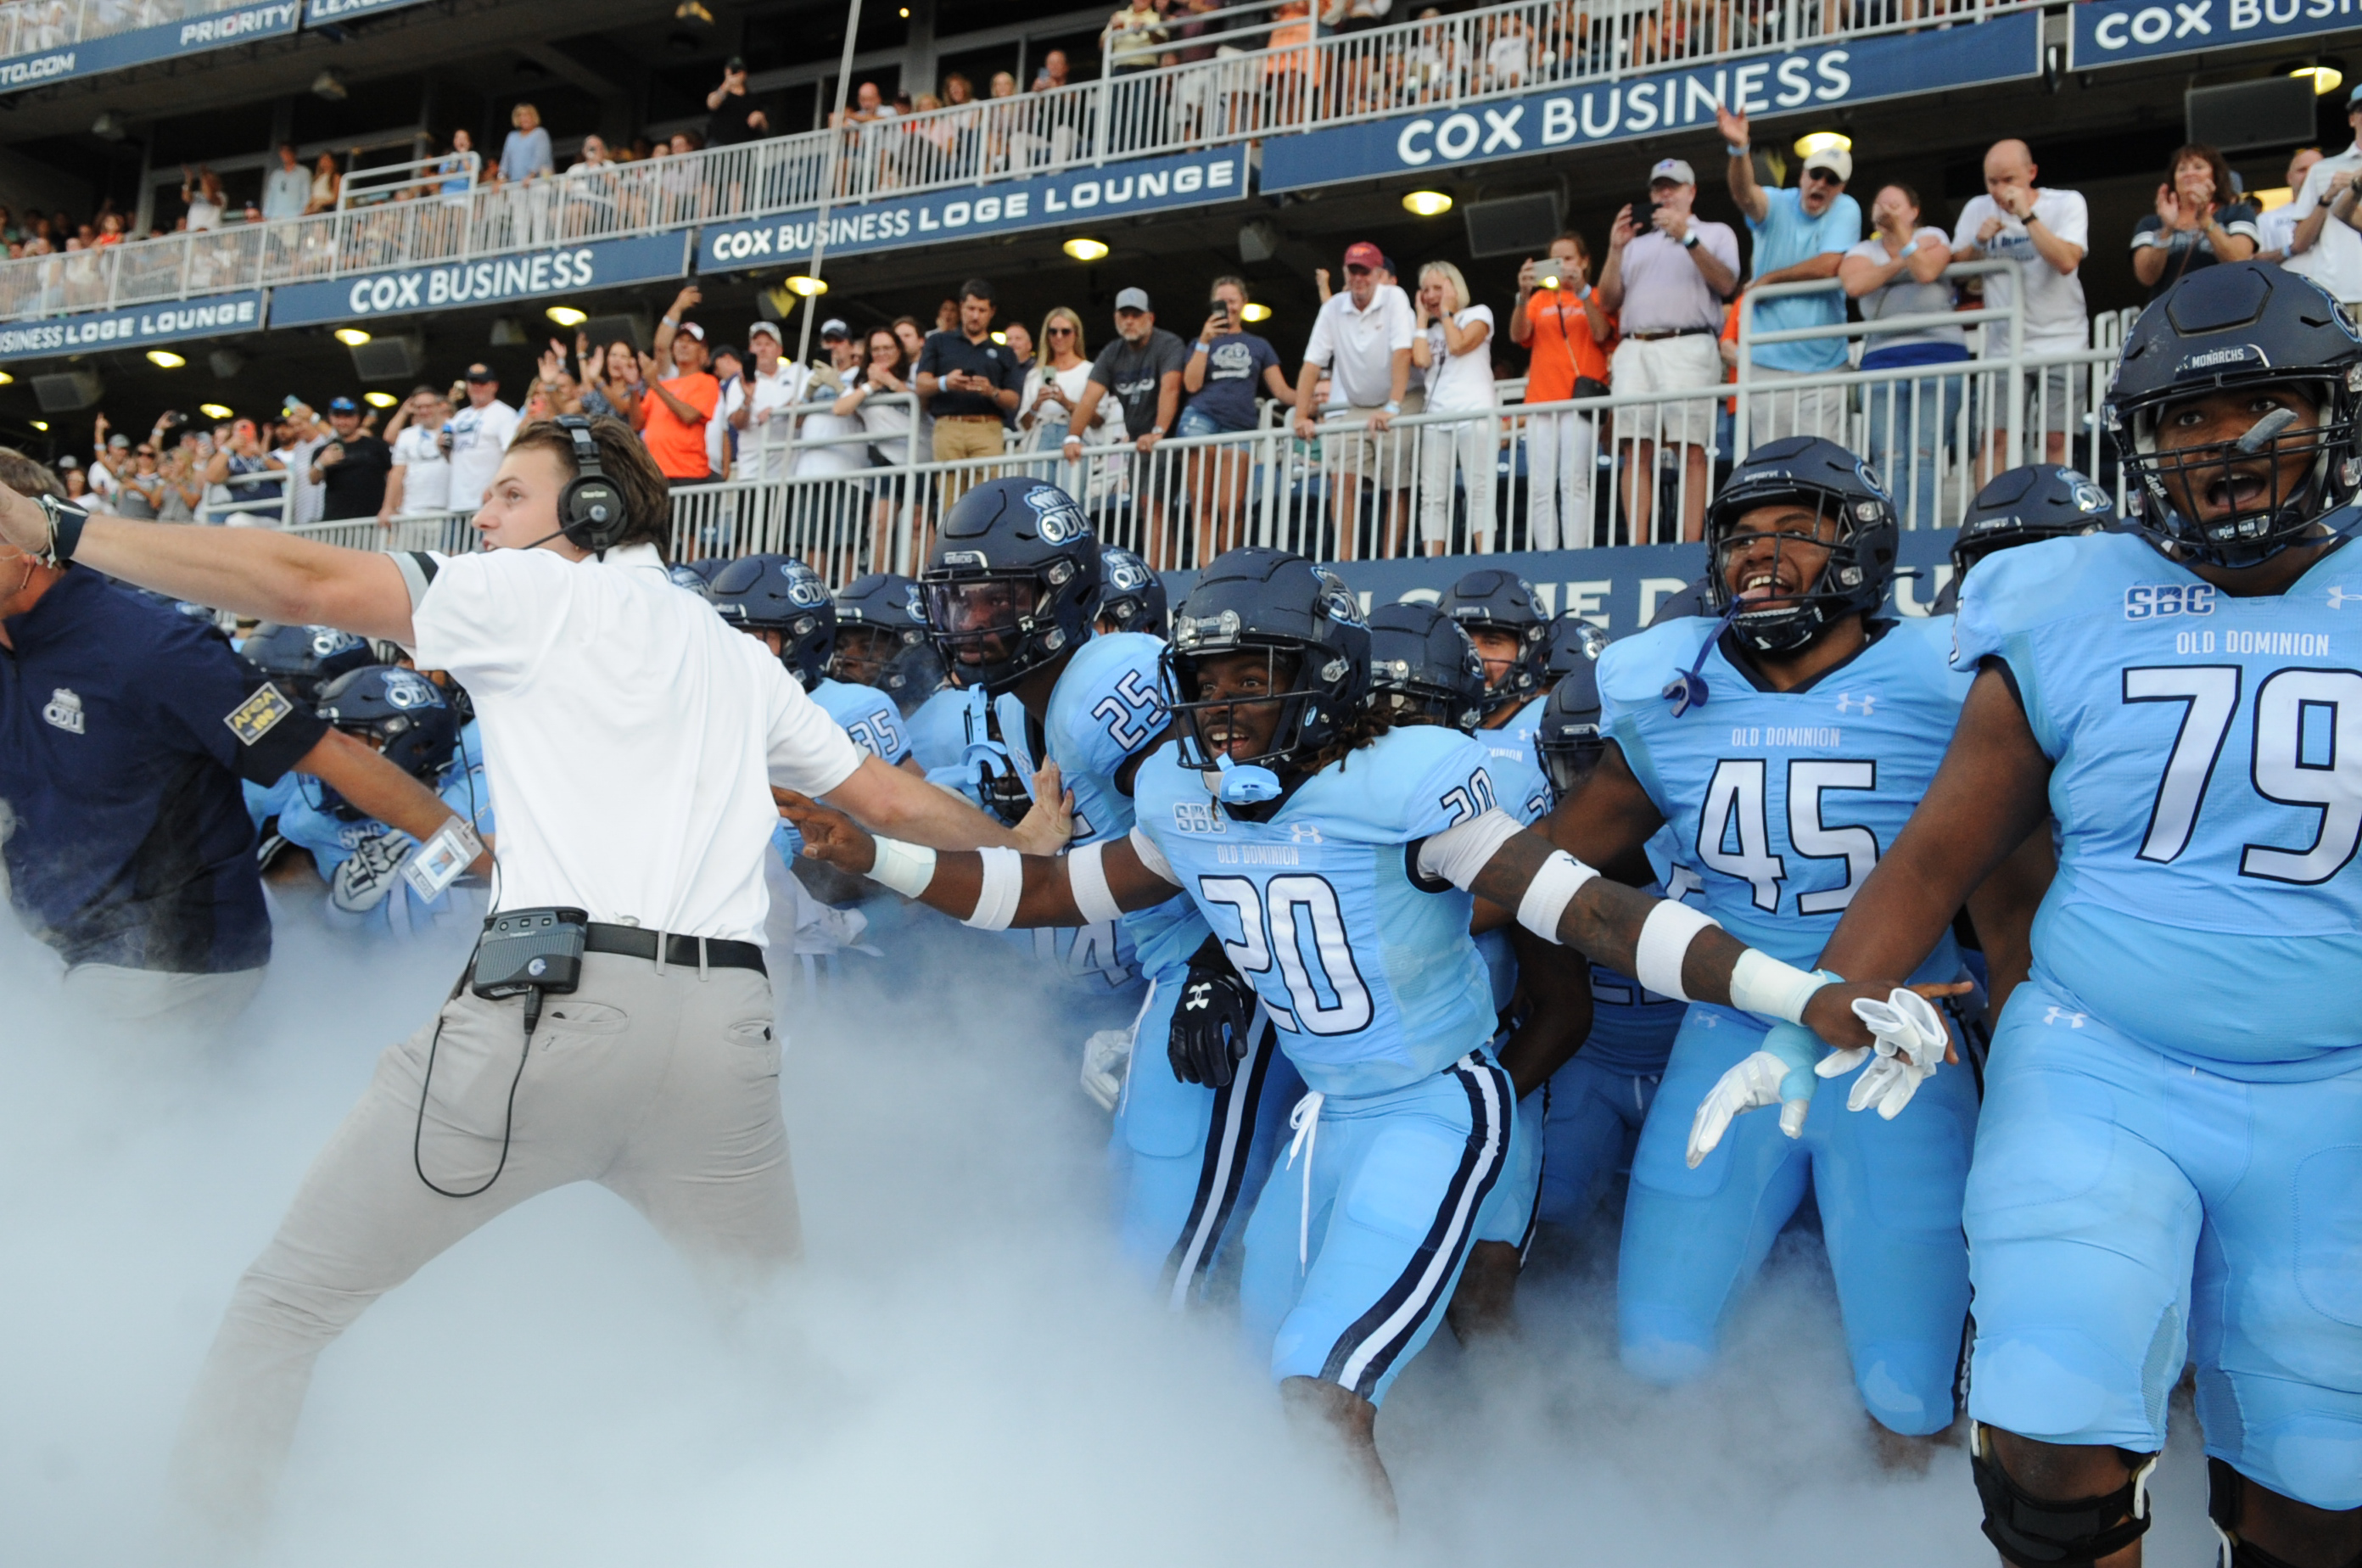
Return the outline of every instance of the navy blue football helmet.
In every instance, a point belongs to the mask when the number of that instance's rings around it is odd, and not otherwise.
[[[1169,615],[1167,591],[1162,579],[1139,555],[1120,547],[1106,545],[1101,551],[1102,583],[1094,613],[1094,622],[1111,622],[1116,631],[1142,633],[1162,638],[1166,635]]]
[[[729,563],[706,588],[706,595],[723,620],[745,632],[774,632],[781,637],[780,659],[808,692],[823,678],[836,635],[836,612],[826,587],[810,566],[790,556],[767,553],[749,556]]]
[[[1867,462],[1826,438],[1795,436],[1765,443],[1739,463],[1707,509],[1704,536],[1709,550],[1708,592],[1712,610],[1756,653],[1777,656],[1804,648],[1846,615],[1874,613],[1884,602],[1894,570],[1899,525],[1889,494]],[[1827,558],[1812,579],[1784,595],[1775,586],[1782,555],[1791,544],[1826,547]],[[1762,537],[1775,542],[1760,569],[1772,587],[1760,599],[1744,598],[1750,585],[1729,582],[1734,557]],[[1737,525],[1745,514],[1768,506],[1794,507],[1794,514],[1770,534],[1738,535]]]
[[[1161,659],[1164,693],[1175,716],[1180,761],[1187,767],[1226,775],[1218,791],[1227,805],[1253,807],[1276,800],[1289,777],[1301,775],[1313,755],[1339,735],[1365,705],[1370,687],[1371,633],[1356,598],[1338,576],[1290,552],[1251,547],[1229,551],[1207,567],[1175,614],[1172,644]],[[1211,752],[1199,734],[1199,713],[1215,709],[1227,717],[1232,700],[1199,701],[1198,661],[1238,652],[1260,652],[1270,659],[1271,685],[1284,706],[1270,745],[1248,766],[1235,766],[1227,751]]]
[[[1522,703],[1541,691],[1546,682],[1550,616],[1531,583],[1516,573],[1496,569],[1480,569],[1463,575],[1440,601],[1440,610],[1472,635],[1480,630],[1500,631],[1517,638],[1519,652],[1502,677],[1488,687],[1485,710],[1488,714],[1512,703]]]
[[[1597,682],[1596,652],[1577,659],[1553,687],[1543,706],[1535,738],[1537,756],[1551,790],[1553,802],[1564,799],[1597,764],[1604,753],[1606,742],[1600,724],[1602,705]]]
[[[2255,565],[2307,536],[2323,515],[2352,502],[2362,486],[2362,331],[2314,281],[2268,263],[2245,261],[2192,271],[2146,307],[2128,336],[2107,393],[2103,413],[2124,462],[2142,488],[2138,530],[2180,557],[2234,568]],[[2250,390],[2257,395],[2255,421],[2239,436],[2165,449],[2159,440],[2168,415],[2211,393]],[[2293,408],[2270,406],[2274,392],[2294,394],[2312,409],[2309,420]],[[2289,458],[2306,459],[2292,479],[2283,469]]]
[[[350,633],[328,626],[273,624],[259,628],[239,648],[241,656],[296,701],[306,704],[315,703],[324,686],[337,678],[377,662],[369,642]]]
[[[1675,619],[1692,616],[1709,616],[1717,613],[1712,604],[1712,591],[1708,577],[1701,576],[1679,591],[1660,600],[1648,619],[1647,625],[1650,627]]]
[[[372,743],[385,760],[431,787],[453,758],[460,723],[444,692],[424,675],[397,666],[372,665],[345,672],[320,688],[315,703],[318,716],[340,731]],[[330,790],[324,790],[327,810],[343,820],[359,820],[364,813]]]
[[[1593,666],[1610,640],[1603,627],[1583,618],[1577,611],[1567,611],[1550,623],[1544,672],[1547,682],[1553,687],[1578,668]]]
[[[833,679],[872,687],[888,694],[907,716],[942,685],[944,671],[930,635],[920,586],[915,580],[897,574],[871,573],[856,579],[834,596],[837,645],[828,670]]]
[[[1956,611],[1960,582],[1978,561],[2001,550],[2049,538],[2073,536],[2114,529],[2118,522],[2111,497],[2098,483],[2072,468],[2046,463],[2022,466],[2001,473],[1977,492],[1963,518],[1950,558],[1954,572],[1930,608],[1934,614]]]
[[[1090,636],[1101,583],[1100,547],[1088,520],[1071,496],[1054,485],[1033,479],[1009,478],[988,481],[966,491],[944,519],[922,580],[927,616],[939,652],[962,686],[980,686],[990,694],[1006,690],[1027,672],[1070,653]]]
[[[1485,665],[1467,632],[1431,604],[1405,601],[1373,610],[1369,619],[1371,688],[1369,701],[1373,707],[1391,714],[1396,723],[1428,723],[1472,733],[1483,716],[1486,693]]]

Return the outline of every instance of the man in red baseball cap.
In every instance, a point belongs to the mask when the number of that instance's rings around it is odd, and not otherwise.
[[[1380,281],[1387,260],[1376,244],[1359,240],[1347,248],[1343,259],[1347,286],[1325,303],[1316,317],[1297,381],[1296,435],[1308,441],[1325,435],[1324,461],[1334,465],[1337,527],[1335,559],[1352,559],[1356,553],[1355,525],[1360,513],[1360,483],[1364,475],[1392,496],[1373,546],[1386,554],[1385,530],[1391,528],[1397,547],[1408,514],[1409,449],[1386,430],[1396,414],[1418,412],[1418,403],[1408,391],[1410,349],[1416,326],[1408,299],[1398,286]],[[1331,389],[1325,409],[1316,394],[1322,370],[1330,371]]]

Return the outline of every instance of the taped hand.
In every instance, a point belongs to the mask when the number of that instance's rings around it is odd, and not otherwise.
[[[1248,1051],[1257,999],[1252,988],[1232,969],[1216,940],[1211,937],[1191,958],[1168,1036],[1168,1056],[1177,1080],[1219,1088],[1231,1084],[1237,1063]]]
[[[1811,1031],[1785,1022],[1772,1026],[1760,1048],[1726,1073],[1702,1100],[1693,1121],[1686,1157],[1688,1166],[1694,1169],[1719,1143],[1733,1119],[1743,1112],[1776,1103],[1781,1105],[1780,1128],[1790,1138],[1799,1137],[1816,1086],[1814,1065],[1822,1046]]]
[[[1857,1112],[1874,1106],[1882,1118],[1893,1121],[1911,1099],[1920,1085],[1939,1068],[1949,1039],[1940,1016],[1926,999],[1907,988],[1895,988],[1884,1003],[1872,999],[1857,999],[1850,1009],[1874,1036],[1875,1055],[1848,1096],[1848,1110]],[[1837,1077],[1872,1054],[1869,1049],[1853,1049],[1835,1053],[1816,1069],[1821,1077]]]

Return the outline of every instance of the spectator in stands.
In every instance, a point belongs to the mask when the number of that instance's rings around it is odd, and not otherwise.
[[[1823,146],[1805,158],[1796,188],[1764,189],[1755,176],[1748,118],[1718,107],[1717,124],[1727,142],[1728,188],[1753,237],[1751,289],[1784,283],[1826,281],[1826,291],[1741,304],[1758,332],[1840,326],[1846,323],[1846,296],[1836,282],[1843,256],[1862,239],[1859,203],[1843,191],[1853,168],[1849,149]],[[1799,434],[1843,441],[1849,395],[1841,386],[1770,392],[1750,397],[1745,447]],[[1747,380],[1754,383],[1846,370],[1849,348],[1843,337],[1752,346]]]
[[[1130,490],[1140,552],[1154,570],[1164,568],[1163,523],[1167,499],[1147,458],[1177,420],[1184,369],[1188,357],[1176,335],[1156,327],[1151,297],[1142,289],[1129,286],[1118,292],[1113,308],[1118,340],[1094,359],[1081,400],[1070,416],[1062,452],[1067,462],[1083,460],[1086,432],[1092,427],[1102,400],[1111,393],[1120,406],[1126,434],[1137,455],[1130,467]]]
[[[409,423],[396,432],[390,454],[390,469],[377,516],[381,525],[396,517],[442,512],[450,507],[452,465],[448,458],[450,405],[444,395],[429,386],[416,387],[403,408]]]
[[[441,177],[440,191],[446,197],[464,195],[469,187],[469,162],[473,149],[471,133],[463,127],[453,129],[450,140],[450,150],[434,165],[434,172]]]
[[[265,446],[254,420],[242,418],[231,422],[226,437],[213,455],[204,473],[208,485],[207,502],[217,513],[212,520],[234,525],[278,526],[283,480],[280,479],[248,479],[244,476],[283,473],[286,462]]]
[[[480,508],[509,444],[521,424],[516,410],[500,399],[498,373],[480,362],[469,366],[461,384],[454,388],[450,402],[454,411],[448,422],[450,438],[445,448],[450,460],[449,502],[452,508],[471,513]]]
[[[2214,147],[2190,143],[2176,149],[2168,163],[2168,180],[2157,188],[2154,212],[2139,219],[2131,240],[2133,271],[2153,300],[2188,273],[2224,261],[2245,260],[2255,254],[2259,245],[2255,209],[2239,193],[2226,162]]]
[[[2319,147],[2300,148],[2290,160],[2285,178],[2289,198],[2269,210],[2259,213],[2257,225],[2259,247],[2257,259],[2277,262],[2284,261],[2288,257],[2296,224],[2294,196],[2301,189],[2312,168],[2323,158]]]
[[[1064,50],[1053,49],[1045,53],[1030,89],[1032,92],[1047,92],[1065,87],[1069,83],[1069,61]]]
[[[1875,233],[1850,249],[1840,264],[1839,279],[1865,323],[1917,315],[1943,315],[1954,311],[1955,290],[1942,277],[1952,259],[1949,237],[1937,226],[1922,224],[1918,194],[1908,185],[1889,182],[1874,196],[1871,215]],[[1909,526],[1937,526],[1938,457],[1949,438],[1966,394],[1966,376],[1956,372],[1868,385],[1864,390],[1868,457],[1893,492],[1896,508]],[[1868,334],[1860,367],[1863,371],[1963,363],[1970,358],[1965,331],[1958,326],[1940,325]]]
[[[845,112],[844,123],[860,124],[892,117],[895,112],[892,106],[886,103],[875,81],[864,81],[855,90],[854,105]]]
[[[1407,518],[1410,478],[1387,425],[1396,414],[1418,411],[1409,389],[1411,344],[1417,329],[1409,302],[1398,287],[1380,282],[1386,259],[1375,244],[1363,240],[1347,247],[1343,259],[1347,288],[1325,302],[1316,317],[1297,383],[1295,433],[1302,440],[1322,439],[1334,458],[1338,559],[1352,559],[1355,554],[1361,484],[1365,478],[1393,498],[1380,518],[1379,553],[1393,554],[1385,547],[1389,518],[1397,544]],[[1323,408],[1317,391],[1323,370],[1330,373],[1332,407]]]
[[[940,302],[937,308],[934,330],[941,332],[955,331],[959,328],[961,321],[961,301],[956,297],[947,297]]]
[[[722,83],[706,96],[710,116],[704,140],[712,147],[734,146],[756,140],[770,134],[767,114],[754,104],[748,91],[748,70],[744,59],[734,56],[725,62]]]
[[[753,365],[745,374],[745,393],[732,409],[728,417],[736,436],[737,459],[734,473],[741,479],[775,479],[786,476],[785,456],[791,427],[789,412],[799,400],[809,371],[785,359],[781,328],[777,322],[759,318],[748,328],[748,351]]]
[[[1084,398],[1092,366],[1086,348],[1086,334],[1080,317],[1067,306],[1056,306],[1046,314],[1042,331],[1042,350],[1021,386],[1019,417],[1020,445],[1029,449],[1054,452],[1062,450],[1072,414]],[[1092,443],[1113,424],[1113,410],[1104,407]],[[1044,478],[1054,478],[1055,468],[1045,465],[1031,469]]]
[[[1552,240],[1545,265],[1529,258],[1521,264],[1509,332],[1512,342],[1529,350],[1525,402],[1529,406],[1606,395],[1608,391],[1608,353],[1613,346],[1617,321],[1591,283],[1591,256],[1582,237],[1570,231]],[[1589,412],[1529,413],[1526,422],[1528,548],[1540,550],[1584,547],[1593,543],[1593,482],[1596,469],[1596,416]]]
[[[707,447],[707,426],[716,414],[720,396],[718,381],[706,369],[708,355],[703,326],[685,319],[685,312],[701,303],[701,293],[694,283],[682,289],[657,328],[653,354],[641,355],[642,379],[648,393],[640,403],[638,429],[657,467],[675,483],[700,483],[712,477]]]
[[[334,521],[379,516],[385,500],[392,454],[383,441],[364,428],[359,406],[349,397],[337,396],[327,405],[333,435],[315,455],[309,471],[312,481],[326,488],[323,520]]]
[[[342,177],[333,152],[323,151],[315,160],[304,213],[310,215],[331,211],[337,207],[341,191]]]
[[[1112,74],[1120,75],[1153,70],[1166,36],[1162,17],[1151,0],[1129,0],[1126,6],[1114,12],[1102,34],[1102,54]]]
[[[717,384],[716,410],[705,425],[706,453],[712,475],[725,480],[733,476],[737,456],[737,431],[732,417],[743,408],[746,395],[744,356],[734,345],[723,341],[712,348],[709,369]]]
[[[799,448],[794,471],[798,478],[853,473],[868,466],[865,446],[844,438],[861,436],[866,428],[857,413],[837,414],[836,403],[853,386],[862,363],[863,349],[843,320],[834,318],[822,322],[818,329],[826,361],[811,366],[802,401],[815,410],[802,417],[798,434]]]
[[[1597,290],[1605,307],[1617,315],[1622,337],[1611,361],[1611,381],[1619,395],[1713,388],[1722,381],[1723,368],[1717,345],[1726,303],[1738,293],[1738,253],[1736,235],[1729,226],[1694,216],[1695,178],[1688,162],[1668,157],[1651,169],[1650,214],[1639,215],[1628,205],[1618,211]],[[1638,404],[1617,413],[1615,434],[1627,475],[1626,505],[1632,544],[1655,542],[1651,517],[1657,498],[1660,443],[1682,447],[1681,539],[1701,537],[1715,416],[1712,399]]]
[[[502,181],[511,183],[520,183],[554,173],[554,160],[549,135],[542,126],[537,108],[528,102],[515,105],[511,115],[512,128],[504,141],[499,160]]]
[[[644,392],[639,362],[634,345],[628,338],[613,339],[594,355],[589,349],[587,335],[577,335],[577,359],[581,370],[582,412],[589,417],[613,416],[631,425],[636,418],[638,405]]]
[[[304,215],[309,197],[309,182],[292,142],[282,141],[276,147],[277,165],[266,174],[262,187],[261,210],[265,221],[281,221]]]
[[[917,365],[917,386],[933,417],[933,455],[938,462],[998,456],[1003,448],[1002,415],[1017,407],[1021,378],[1014,358],[1004,345],[994,343],[988,335],[995,310],[993,286],[983,279],[972,279],[962,285],[956,306],[957,329],[937,331],[926,337]],[[945,510],[979,477],[976,470],[955,470],[944,476],[940,494]]]
[[[164,485],[158,509],[158,520],[165,522],[193,522],[204,498],[204,486],[199,469],[200,456],[193,442],[185,441],[169,448],[160,464],[160,474]]]
[[[191,233],[218,228],[226,205],[219,178],[209,167],[194,169],[183,164],[183,180],[180,196],[187,209],[187,226]],[[66,227],[61,214],[57,227],[61,230]]]
[[[151,441],[142,441],[133,447],[130,469],[118,474],[113,508],[116,516],[138,520],[152,520],[159,517],[164,496],[164,483],[160,469],[158,450]]]
[[[323,520],[326,490],[313,475],[313,460],[334,434],[308,405],[296,401],[283,405],[276,432],[276,453],[291,478],[292,502],[286,517],[290,525],[304,525]]]
[[[2025,141],[2007,138],[1988,149],[1983,167],[1986,192],[1965,204],[1953,233],[1954,258],[1963,261],[1987,258],[2016,260],[2025,282],[2020,342],[2026,356],[2078,351],[2090,346],[2088,315],[2078,270],[2088,248],[2088,209],[2081,193],[2037,186],[2038,170]],[[2083,377],[2080,367],[2061,365],[2027,377],[2025,432],[2043,431],[2047,462],[2065,462],[2069,432],[2081,427]],[[2007,307],[2014,293],[2014,281],[2006,273],[1985,277],[1984,300],[1989,308]],[[1989,326],[1984,337],[1987,358],[2006,352],[2007,325]],[[1992,465],[2004,463],[2006,417],[1995,417]]]
[[[1472,303],[1464,278],[1453,263],[1438,260],[1420,269],[1412,364],[1424,373],[1424,410],[1428,415],[1451,414],[1462,417],[1426,427],[1420,458],[1420,536],[1430,556],[1443,555],[1451,544],[1455,459],[1465,497],[1470,547],[1479,554],[1492,551],[1496,528],[1495,483],[1499,436],[1491,358],[1494,316],[1489,306]]]
[[[2342,152],[2319,160],[2310,171],[2292,202],[2294,228],[2289,244],[2287,268],[2311,278],[2351,309],[2362,307],[2362,236],[2355,226],[2357,174],[2362,174],[2362,85],[2349,93],[2347,117],[2357,139]]]
[[[1019,321],[1011,321],[1004,330],[1004,341],[1021,371],[1031,366],[1036,357],[1036,347],[1030,328]]]
[[[1209,313],[1191,348],[1181,383],[1187,399],[1175,433],[1185,439],[1252,430],[1257,426],[1256,395],[1261,389],[1284,406],[1292,394],[1277,352],[1264,337],[1247,330],[1243,313],[1251,296],[1244,279],[1228,274],[1216,279],[1210,287]],[[1198,558],[1209,559],[1232,547],[1253,458],[1242,447],[1192,449],[1186,461],[1193,507],[1200,530]],[[1213,526],[1210,543],[1201,533],[1209,521]]]
[[[913,366],[923,350],[926,330],[915,316],[906,315],[896,318],[892,324],[892,328],[902,344],[906,362]],[[956,318],[956,306],[955,305],[954,321],[955,326]]]
[[[849,388],[832,407],[834,416],[857,416],[864,430],[873,437],[868,450],[878,463],[890,467],[906,465],[912,458],[910,437],[915,412],[906,403],[878,402],[911,392],[909,366],[900,337],[889,327],[873,328],[866,341],[866,357]]]

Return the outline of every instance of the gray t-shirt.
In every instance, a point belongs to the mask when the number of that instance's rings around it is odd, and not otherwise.
[[[1174,333],[1153,328],[1148,337],[1138,346],[1119,338],[1095,359],[1088,380],[1108,389],[1122,406],[1127,434],[1134,437],[1150,433],[1157,424],[1158,394],[1164,375],[1182,373],[1188,353]]]

